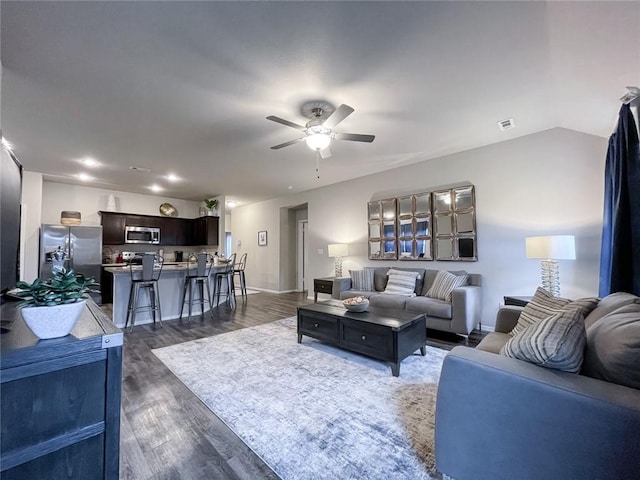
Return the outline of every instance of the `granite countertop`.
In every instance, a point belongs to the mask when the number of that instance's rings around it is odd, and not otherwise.
[[[129,265],[117,264],[105,264],[104,267],[107,272],[114,274],[129,274],[131,270]],[[170,263],[172,262],[163,264],[162,272],[184,272],[189,269],[186,262],[180,263]],[[211,271],[222,268],[226,268],[226,265],[211,265]],[[132,270],[137,271],[142,270],[142,265],[134,265]]]
[[[127,267],[127,269],[129,265],[125,263],[104,263],[100,266],[105,267]],[[164,266],[169,266],[182,265],[186,266],[188,262],[170,262],[168,261],[164,263]]]

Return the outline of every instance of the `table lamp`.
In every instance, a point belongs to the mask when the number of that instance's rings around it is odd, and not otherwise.
[[[342,277],[342,257],[348,256],[348,244],[329,244],[328,247],[328,257],[335,257],[335,277]]]
[[[559,270],[557,260],[566,259],[575,260],[575,237],[572,235],[555,235],[549,236],[526,237],[526,254],[527,258],[541,259],[541,266],[542,286],[554,296],[559,298],[560,294]]]

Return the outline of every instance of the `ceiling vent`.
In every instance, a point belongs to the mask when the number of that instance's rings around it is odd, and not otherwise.
[[[145,172],[151,172],[151,170],[147,168],[136,166],[130,166],[129,169],[131,170]]]
[[[507,119],[496,122],[501,131],[503,131],[511,129],[515,127],[515,123],[513,118],[509,118],[511,119]]]

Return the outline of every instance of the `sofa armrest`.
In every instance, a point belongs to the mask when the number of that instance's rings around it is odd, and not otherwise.
[[[636,478],[640,467],[640,390],[630,388],[575,374],[547,369],[521,361],[465,347],[455,347],[445,359],[439,381],[435,425],[436,464],[439,471],[458,480],[509,478],[521,479],[562,478],[599,479],[606,478],[627,479]]]
[[[520,314],[524,307],[512,306],[504,306],[499,309],[496,317],[495,330],[496,332],[507,333],[511,332],[516,325],[518,321]]]
[[[334,278],[333,282],[332,291],[332,299],[341,299],[340,295],[342,291],[350,290],[352,285],[351,277],[340,277],[338,278]]]
[[[480,286],[466,285],[468,286],[459,287],[453,290],[452,295],[452,315],[451,324],[452,330],[456,333],[467,335],[473,331],[480,322],[481,314],[481,307],[482,291]]]

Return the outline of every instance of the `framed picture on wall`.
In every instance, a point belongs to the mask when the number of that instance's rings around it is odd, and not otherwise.
[[[267,231],[259,231],[258,234],[258,246],[266,246],[267,244]]]

